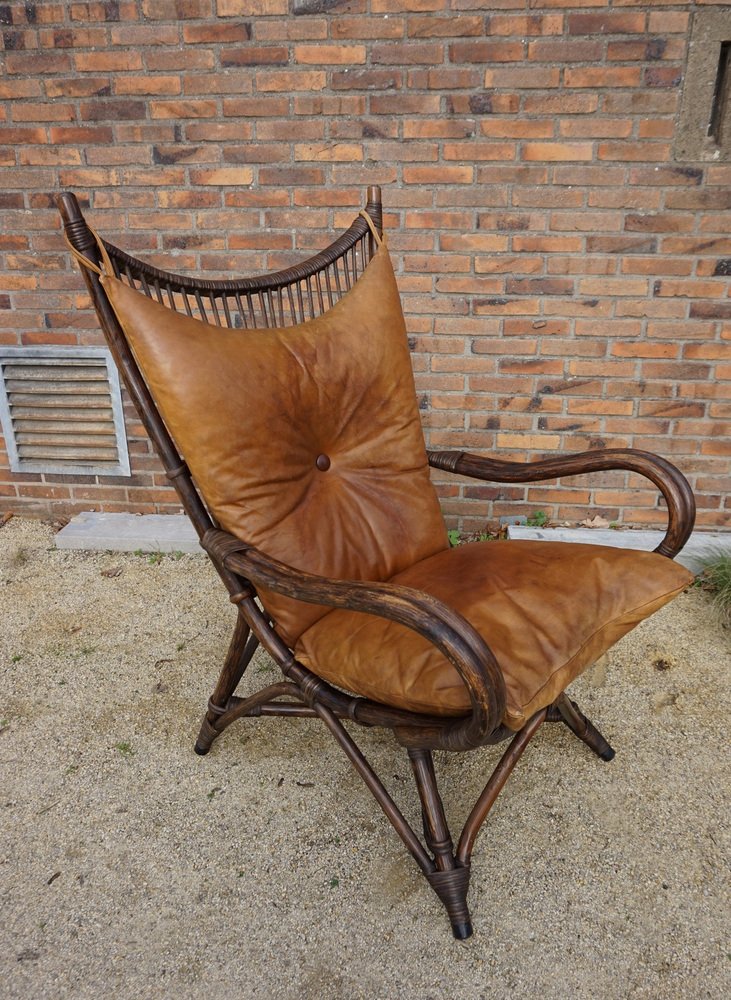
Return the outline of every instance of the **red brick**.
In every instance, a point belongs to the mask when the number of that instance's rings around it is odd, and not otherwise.
[[[552,236],[536,236],[532,235],[524,236],[517,234],[512,237],[512,249],[518,252],[541,253],[577,253],[583,250],[584,241],[582,237]]]
[[[42,93],[41,82],[34,79],[14,79],[4,81],[0,79],[0,100],[19,100],[23,98],[34,97],[40,97]],[[56,81],[47,81],[46,89],[49,83],[53,86]],[[47,92],[46,96],[50,97],[55,95]]]
[[[528,57],[531,61],[540,62],[554,62],[562,64],[573,62],[601,62],[603,44],[600,40],[594,41],[584,41],[561,39],[545,39],[528,44]]]
[[[574,290],[574,281],[568,278],[536,277],[538,278],[510,278],[506,281],[505,290],[507,294],[554,295],[571,295]]]
[[[251,16],[289,15],[289,5],[288,0],[216,0],[215,11],[219,17]],[[198,16],[207,17],[207,12]]]
[[[679,354],[678,348],[675,344],[647,343],[636,343],[630,344],[616,343],[612,345],[612,354],[617,357],[626,358],[677,358]]]
[[[648,23],[648,30],[651,32],[656,32],[663,35],[673,33],[686,34],[689,22],[689,13],[669,11],[655,11],[651,10],[649,14]]]
[[[731,359],[731,344],[713,343],[706,344],[687,344],[683,349],[683,357],[686,358],[706,360],[722,360]]]
[[[625,62],[630,61],[640,62],[654,60],[682,60],[684,53],[684,40],[680,38],[672,39],[658,36],[650,38],[639,38],[635,40],[610,42],[607,47],[607,59]]]
[[[585,195],[582,190],[567,190],[561,187],[548,188],[544,187],[515,187],[512,194],[513,204],[517,206],[530,206],[543,208],[558,207],[582,207]]]
[[[79,53],[74,56],[74,68],[79,72],[115,72],[120,71],[125,72],[141,70],[143,65],[140,53],[132,50],[100,52]]]
[[[438,167],[410,166],[403,169],[403,178],[405,183],[410,184],[466,184],[472,182],[474,174],[473,167],[469,166],[450,166]]]
[[[583,68],[567,67],[564,74],[565,86],[571,88],[590,88],[615,87],[622,88],[639,86],[641,79],[641,68],[630,66],[624,67],[596,66]]]
[[[21,165],[45,165],[78,164],[82,163],[80,150],[63,147],[51,147],[44,146],[25,148],[20,150],[18,161]]]
[[[472,133],[473,127],[466,122],[452,121],[435,121],[418,119],[403,121],[403,139],[426,138],[462,138]]]
[[[263,168],[259,170],[259,180],[262,185],[284,185],[288,186],[311,185],[319,185],[324,183],[324,171],[318,168],[302,167],[294,167],[279,166],[281,167]]]
[[[271,92],[315,91],[324,89],[326,82],[326,73],[319,71],[280,70],[268,72],[261,70],[256,73],[256,89],[264,93]]]
[[[256,98],[225,98],[222,103],[224,116],[231,117],[279,117],[287,114],[289,106],[289,98],[269,97],[264,98],[258,97]]]
[[[331,84],[334,90],[381,90],[400,89],[403,84],[403,72],[400,68],[396,70],[388,69],[349,70],[332,73]]]
[[[503,161],[515,159],[515,147],[514,143],[486,142],[473,142],[448,142],[443,144],[443,156],[446,161],[458,160],[462,162],[471,159],[475,161],[494,160]]]
[[[295,45],[294,50],[294,58],[297,63],[320,65],[325,64],[345,65],[350,64],[361,64],[366,62],[366,47],[362,45]]]
[[[223,23],[208,23],[192,25],[187,24],[183,25],[183,40],[185,44],[216,44],[248,41],[252,36],[251,24],[247,22],[233,23],[225,22]]]
[[[79,106],[79,117],[84,121],[110,121],[117,122],[127,120],[138,120],[146,118],[147,110],[145,102],[141,100],[128,100],[113,98],[99,98],[93,101],[81,102]]]
[[[154,119],[172,119],[177,120],[189,118],[214,118],[217,113],[217,101],[205,100],[187,99],[189,100],[163,101],[153,100],[149,102],[150,116]]]
[[[413,16],[408,18],[407,25],[407,33],[409,37],[420,38],[443,37],[453,38],[463,36],[479,36],[483,34],[484,28],[484,18],[480,16],[466,15],[461,16],[451,13],[449,17],[425,16]],[[337,37],[336,31],[337,21],[333,28],[333,36]]]
[[[486,115],[491,114],[515,114],[520,108],[520,97],[516,94],[512,94],[489,92],[477,92],[469,95],[450,94],[446,97],[447,108],[450,114]]]
[[[158,23],[144,24],[136,24],[129,23],[118,26],[114,25],[111,29],[111,36],[112,44],[128,48],[132,47],[151,46],[159,47],[172,45],[177,46],[179,42],[179,29],[177,24],[163,25]],[[156,58],[156,51],[152,58]]]
[[[569,35],[612,35],[626,33],[633,34],[642,33],[645,29],[645,12],[615,11],[596,12],[567,15],[567,29]]]
[[[247,185],[253,182],[253,170],[248,167],[228,167],[210,170],[191,170],[190,174],[192,183],[207,185]]]
[[[485,88],[510,89],[539,89],[554,88],[559,85],[561,69],[551,66],[532,66],[528,67],[487,69],[484,78]]]
[[[500,35],[533,36],[562,34],[564,27],[564,19],[562,14],[500,15],[489,16],[488,25],[488,34]]]
[[[544,267],[543,257],[526,255],[506,256],[475,257],[475,273],[537,274],[541,272]],[[484,237],[492,240],[499,241],[498,246],[484,248],[490,250],[504,250],[507,242],[506,237]],[[504,329],[505,334],[511,332],[506,321]]]
[[[44,74],[63,74],[71,71],[72,65],[70,54],[63,52],[29,52],[7,52],[5,56],[5,69],[8,74],[26,75],[32,77]]]
[[[635,123],[630,119],[591,118],[589,119],[571,119],[560,122],[559,127],[560,135],[569,138],[625,138],[631,135]]]
[[[294,160],[310,160],[326,162],[354,162],[363,160],[363,151],[362,146],[356,144],[338,143],[328,143],[324,144],[294,144]]]
[[[257,138],[261,141],[269,141],[273,140],[292,141],[292,126],[287,120],[266,122],[258,121],[256,128]],[[298,123],[297,132],[297,138],[301,140],[308,139],[325,139],[325,124],[320,118],[310,121],[303,121]]]
[[[293,103],[295,115],[310,116],[308,115],[327,116],[341,115],[346,116],[359,116],[365,114],[366,106],[366,99],[362,96],[339,96],[295,97]]]
[[[111,93],[112,85],[109,77],[79,77],[81,78],[48,80],[45,86],[46,94],[49,98],[68,97],[84,97],[105,96]]]
[[[240,66],[262,66],[287,65],[289,61],[289,52],[285,46],[245,46],[231,50],[225,50],[220,53],[221,67]]]
[[[325,40],[328,36],[328,21],[321,17],[308,16],[304,18],[300,17],[272,20],[259,19],[255,24],[255,33],[258,41],[280,41]]]
[[[471,40],[454,43],[449,46],[449,60],[453,63],[475,63],[482,64],[496,62],[516,62],[524,59],[525,51],[524,44],[520,42],[513,42],[486,40],[475,41]]]
[[[12,127],[0,127],[0,145],[5,144],[22,145],[44,143],[46,139],[46,129],[42,127],[31,128],[31,127],[20,128]]]
[[[407,86],[411,89],[425,88],[438,91],[443,90],[475,90],[480,84],[482,75],[481,70],[476,67],[464,68],[444,68],[425,70],[409,70],[407,74]]]
[[[523,100],[524,111],[528,114],[562,115],[573,114],[592,114],[599,108],[599,99],[597,94],[582,93],[574,94],[562,92],[558,94],[548,94],[544,95],[526,94]]]
[[[338,12],[337,16],[331,20],[330,27],[331,37],[335,39],[354,39],[359,41],[368,39],[393,38],[402,38],[404,31],[404,21],[397,17],[381,18],[345,16],[345,12]],[[418,19],[410,18],[409,23],[413,23]],[[460,20],[457,18],[450,18],[449,21]],[[444,20],[439,18],[440,23],[445,24]],[[414,37],[420,37],[417,33]],[[424,37],[430,37],[427,33]]]
[[[210,49],[195,49],[188,47],[176,47],[169,49],[156,50],[151,60],[156,72],[172,72],[176,71],[189,72],[197,70],[204,71],[212,71],[216,65],[215,53]]]
[[[441,62],[443,58],[442,45],[415,42],[395,43],[388,42],[375,44],[371,47],[370,56],[372,64],[386,64],[404,66],[404,65],[423,64],[431,66]]]
[[[559,435],[541,434],[519,434],[497,433],[496,442],[498,448],[518,449],[522,452],[527,451],[542,452],[558,450],[560,443]]]
[[[593,148],[591,143],[549,142],[527,142],[522,145],[521,158],[527,161],[582,161],[593,160]]]
[[[148,74],[139,76],[119,77],[114,84],[114,93],[119,95],[142,94],[156,95],[154,94],[175,95],[181,93],[181,83],[179,75]]]
[[[549,120],[513,119],[495,118],[497,119],[486,118],[480,122],[480,132],[484,135],[491,138],[510,138],[514,139],[535,138],[551,138],[554,134],[554,124]]]
[[[72,121],[75,117],[75,110],[73,105],[64,103],[44,103],[39,102],[31,104],[16,104],[11,107],[11,116],[13,122],[54,121]]]

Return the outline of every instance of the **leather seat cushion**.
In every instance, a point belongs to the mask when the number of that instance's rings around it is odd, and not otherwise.
[[[212,515],[221,527],[296,569],[340,579],[383,580],[448,546],[445,526],[430,478],[400,299],[385,241],[354,285],[333,306],[315,319],[288,327],[252,330],[220,328],[175,312],[109,275],[101,279],[161,414]],[[299,634],[330,609],[262,591],[260,595],[281,636],[292,646]]]
[[[480,633],[495,655],[503,673],[508,693],[504,724],[516,731],[537,711],[554,701],[570,682],[628,631],[671,599],[694,579],[685,568],[657,554],[595,545],[533,541],[499,541],[464,545],[439,553],[394,576],[390,582],[424,591],[460,612]],[[455,667],[423,637],[406,627],[368,614],[335,609],[305,632],[295,648],[299,660],[321,677],[352,692],[380,702],[418,712],[457,716],[471,711],[468,693]]]

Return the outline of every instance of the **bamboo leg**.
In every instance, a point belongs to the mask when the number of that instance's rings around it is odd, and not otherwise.
[[[328,728],[351,762],[372,794],[424,874],[428,875],[434,868],[434,864],[405,818],[362,753],[333,712],[320,703],[314,701],[312,707]]]
[[[466,900],[470,873],[469,867],[457,863],[454,856],[453,843],[446,820],[442,801],[438,789],[431,750],[416,749],[408,751],[409,757],[421,800],[424,832],[427,845],[434,855],[436,870],[425,875],[447,911],[455,938],[463,940],[471,936],[473,931],[470,915]]]
[[[561,721],[598,756],[605,761],[611,761],[615,755],[615,751],[591,722],[585,717],[576,704],[569,699],[563,692],[556,700],[554,704],[561,716]]]
[[[516,735],[493,772],[484,789],[468,818],[461,834],[456,855],[457,862],[468,867],[476,837],[498,795],[530,741],[545,720],[548,712],[547,708],[535,714]]]
[[[219,732],[215,727],[216,720],[226,712],[228,701],[235,690],[259,644],[257,637],[250,633],[249,626],[243,615],[238,613],[235,629],[219,679],[209,702],[194,748],[197,754],[204,755],[208,752]]]
[[[455,937],[461,939],[471,936],[472,926],[466,902],[470,873],[470,860],[475,838],[491,807],[527,745],[545,720],[548,713],[547,708],[537,713],[515,737],[494,771],[466,823],[459,841],[458,850],[454,853],[441,799],[437,789],[431,752],[419,749],[408,750],[422,805],[422,814],[427,843],[434,852],[435,860],[431,858],[359,749],[334,714],[319,702],[313,700],[312,707],[329,729],[360,775],[447,910]]]

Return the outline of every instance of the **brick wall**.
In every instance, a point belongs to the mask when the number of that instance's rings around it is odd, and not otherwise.
[[[406,314],[425,426],[433,448],[468,448],[519,461],[564,450],[626,446],[652,449],[674,459],[697,488],[701,526],[731,526],[729,491],[731,450],[731,304],[729,300],[731,163],[675,162],[672,147],[692,13],[708,4],[604,0],[351,0],[121,0],[112,3],[0,3],[4,69],[0,78],[0,344],[100,343],[79,275],[62,246],[49,192],[70,187],[89,203],[94,224],[130,251],[181,272],[244,273],[285,265],[322,246],[351,219],[368,183],[383,185],[387,224]],[[610,520],[649,525],[665,520],[654,493],[622,473],[512,490],[464,483],[439,485],[449,522],[473,531],[495,516],[540,509],[556,520],[574,520],[598,513]],[[168,511],[176,505],[136,418],[127,414],[134,475],[130,480],[0,474],[0,508],[46,515],[86,509]]]

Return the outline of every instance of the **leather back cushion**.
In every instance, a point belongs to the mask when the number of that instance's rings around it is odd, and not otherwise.
[[[250,331],[219,328],[173,311],[108,275],[101,280],[155,401],[214,518],[226,530],[295,568],[341,579],[384,580],[447,547],[446,531],[429,475],[400,300],[385,242],[351,290],[323,315],[294,327]],[[263,592],[263,603],[289,645],[328,609]],[[318,468],[319,456],[328,456],[329,468]]]

